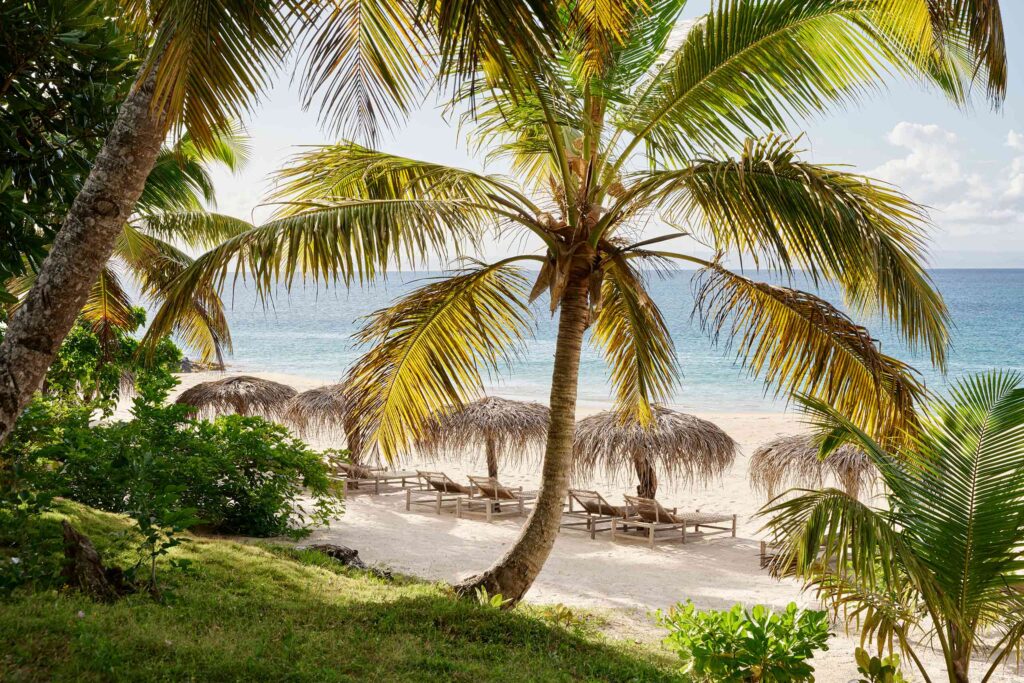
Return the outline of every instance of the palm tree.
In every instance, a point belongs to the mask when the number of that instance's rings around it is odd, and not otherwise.
[[[123,285],[123,276],[128,275],[149,305],[156,307],[163,302],[164,288],[194,260],[184,249],[207,249],[252,227],[248,222],[207,211],[204,205],[217,203],[208,165],[215,162],[233,171],[238,170],[248,159],[248,139],[238,130],[218,133],[213,145],[200,149],[187,134],[174,144],[163,146],[131,217],[124,225],[113,252],[90,291],[80,314],[104,344],[114,339],[117,331],[132,331],[137,326],[133,308],[137,305]],[[198,353],[202,362],[222,365],[224,352],[231,350],[231,340],[222,301],[216,291],[199,290],[171,329],[187,347]],[[14,278],[5,283],[10,292],[20,297],[28,292],[36,280],[36,273],[27,266],[25,275]],[[11,313],[19,307],[17,301],[6,308]]]
[[[793,571],[832,604],[863,624],[863,639],[875,638],[880,649],[895,642],[914,659],[925,681],[932,680],[916,654],[911,634],[915,628],[939,641],[945,660],[949,682],[965,683],[983,631],[995,626],[1004,636],[992,651],[992,661],[981,681],[988,681],[1004,658],[1019,647],[1024,637],[1024,401],[1024,374],[993,372],[958,381],[947,399],[936,400],[924,413],[918,433],[906,446],[894,449],[882,445],[839,411],[811,398],[802,401],[825,435],[823,454],[845,443],[862,448],[879,471],[886,489],[880,506],[874,507],[839,489],[804,491],[799,496],[766,508],[761,514],[771,517],[767,526],[784,546],[774,566],[779,573]]]
[[[145,52],[141,70],[60,229],[35,282],[10,323],[0,349],[0,442],[4,441],[33,393],[39,388],[61,342],[71,328],[114,249],[127,217],[132,214],[169,131],[189,133],[200,147],[214,146],[217,135],[250,109],[292,47],[299,44],[308,71],[303,86],[307,105],[317,99],[325,119],[344,129],[357,126],[373,135],[378,122],[391,123],[417,101],[425,85],[434,83],[434,55],[448,82],[457,87],[486,59],[500,71],[513,76],[505,51],[522,64],[538,60],[558,37],[552,31],[557,3],[542,0],[438,0],[434,3],[405,0],[99,0],[94,11],[124,26]]]
[[[752,280],[726,267],[727,253],[785,277],[804,270],[814,281],[835,280],[856,313],[883,313],[941,368],[948,338],[946,308],[921,267],[924,211],[891,187],[842,170],[801,161],[793,142],[765,130],[785,130],[791,120],[855,98],[883,79],[885,64],[936,85],[957,103],[965,102],[974,80],[989,73],[960,16],[945,15],[942,26],[927,19],[938,3],[816,0],[722,0],[678,41],[671,40],[684,0],[662,0],[599,18],[564,15],[564,44],[541,70],[509,53],[502,54],[521,74],[513,81],[488,61],[476,79],[464,84],[451,103],[469,110],[464,122],[481,149],[508,160],[520,181],[390,155],[349,141],[304,152],[280,176],[279,199],[288,202],[276,218],[209,251],[180,276],[151,330],[160,335],[196,287],[221,287],[233,266],[266,297],[273,282],[304,277],[353,283],[395,266],[413,267],[426,257],[477,246],[490,228],[511,237],[527,232],[544,243],[543,254],[514,255],[494,263],[468,262],[452,276],[430,282],[370,317],[357,339],[372,346],[348,376],[360,439],[390,459],[421,437],[431,415],[479,397],[482,369],[497,371],[529,334],[532,301],[546,293],[559,322],[550,399],[551,415],[538,502],[518,541],[489,571],[464,585],[519,600],[530,586],[554,544],[571,461],[580,348],[588,326],[611,368],[619,412],[643,424],[651,421],[652,405],[671,397],[678,369],[671,337],[645,286],[645,269],[675,263],[699,266],[697,312],[709,333],[732,338],[747,366],[779,391],[799,390],[835,403],[880,434],[890,433],[912,420],[913,400],[922,391],[905,364],[880,352],[865,329],[817,295]],[[666,242],[693,233],[721,255],[708,259],[665,247]],[[660,215],[676,227],[653,239],[637,239],[638,228]],[[523,263],[540,264],[532,286]]]

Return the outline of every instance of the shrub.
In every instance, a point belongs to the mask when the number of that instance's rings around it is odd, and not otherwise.
[[[906,683],[900,668],[900,658],[898,654],[892,653],[888,656],[880,658],[876,656],[871,656],[867,651],[858,647],[855,651],[855,657],[857,665],[857,671],[864,677],[859,679],[856,683]]]
[[[683,662],[683,671],[697,681],[712,681],[716,683],[775,682],[813,681],[813,668],[808,661],[816,650],[827,650],[827,640],[830,634],[825,612],[799,609],[791,602],[783,613],[775,613],[761,604],[746,611],[740,603],[727,611],[698,611],[691,602],[678,605],[667,613],[659,613],[659,622],[671,631],[665,642],[678,653]]]
[[[154,509],[161,509],[169,527],[180,526],[186,512],[211,531],[255,536],[304,535],[307,525],[325,523],[340,511],[340,503],[328,475],[328,467],[322,457],[291,436],[285,428],[256,417],[226,416],[210,422],[189,418],[187,406],[163,405],[168,391],[175,381],[171,377],[152,376],[140,383],[132,411],[134,420],[89,426],[87,409],[65,409],[52,399],[40,398],[19,422],[12,440],[20,450],[21,472],[30,474],[36,490],[48,490],[100,509],[151,518]],[[300,500],[308,489],[313,503],[306,509]]]

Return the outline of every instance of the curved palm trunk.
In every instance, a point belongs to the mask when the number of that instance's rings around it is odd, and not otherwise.
[[[488,477],[496,479],[498,475],[498,466],[495,442],[493,438],[488,438],[486,442],[486,460]]]
[[[457,591],[463,595],[472,595],[477,588],[485,588],[490,595],[500,594],[514,604],[521,600],[539,573],[553,546],[559,530],[564,500],[567,494],[574,432],[580,352],[588,317],[585,279],[578,277],[568,285],[562,299],[550,397],[550,422],[543,465],[541,486],[535,507],[515,544],[489,569],[457,586]]]
[[[635,470],[638,476],[638,480],[637,493],[639,497],[652,499],[656,497],[657,487],[657,476],[654,468],[646,457],[642,454],[636,453],[633,457]]]
[[[154,68],[149,78],[135,87],[122,105],[113,127],[96,158],[89,175],[71,207],[32,288],[10,322],[0,350],[0,444],[5,441],[25,406],[40,387],[61,343],[72,327],[93,285],[112,252],[117,238],[141,193],[167,131],[164,117],[152,109]]]

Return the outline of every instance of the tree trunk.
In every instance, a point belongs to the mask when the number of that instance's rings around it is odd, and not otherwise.
[[[498,466],[495,441],[492,437],[488,437],[486,443],[486,460],[488,477],[496,479],[498,475]]]
[[[39,272],[36,282],[11,320],[0,350],[0,445],[5,441],[25,406],[40,387],[60,345],[70,330],[102,268],[112,253],[115,242],[141,193],[167,132],[165,118],[151,108],[155,67],[146,80],[137,84],[122,105],[113,127],[95,160],[89,175],[73,203]]]
[[[642,454],[634,454],[633,459],[636,472],[638,476],[638,480],[637,493],[639,497],[652,499],[656,497],[657,487],[657,476],[654,468],[646,457]]]
[[[462,595],[472,595],[477,588],[485,588],[490,595],[500,594],[513,605],[521,600],[539,573],[551,551],[559,530],[564,500],[568,489],[568,479],[571,466],[580,355],[583,337],[588,322],[588,308],[585,276],[574,276],[573,281],[567,286],[562,299],[550,397],[550,421],[543,465],[541,486],[535,507],[514,545],[488,570],[463,582],[456,589]]]

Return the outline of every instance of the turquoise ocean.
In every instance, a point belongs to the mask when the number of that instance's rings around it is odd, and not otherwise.
[[[361,318],[441,273],[397,273],[370,285],[352,288],[298,285],[289,293],[279,288],[266,308],[242,282],[226,294],[235,353],[227,359],[229,370],[286,373],[331,382],[339,380],[362,351],[351,340]],[[941,391],[949,382],[968,373],[997,368],[1024,370],[1024,270],[979,269],[975,270],[935,270],[931,274],[948,305],[954,325],[948,370],[945,376],[931,368],[927,357],[910,353],[884,322],[863,320],[885,352],[913,364],[931,391]],[[725,345],[712,343],[693,317],[693,272],[678,271],[650,277],[649,288],[673,332],[683,376],[673,403],[687,410],[709,412],[741,412],[778,411],[786,403],[766,393],[760,379],[751,376],[737,363],[735,353]],[[487,379],[488,392],[547,400],[556,329],[544,301],[536,307],[536,330],[518,359],[498,375]],[[605,402],[612,396],[606,369],[597,350],[587,343],[581,364],[580,397],[584,402]],[[833,289],[817,289],[819,294],[839,305],[841,300]],[[795,287],[808,285],[796,280]]]

